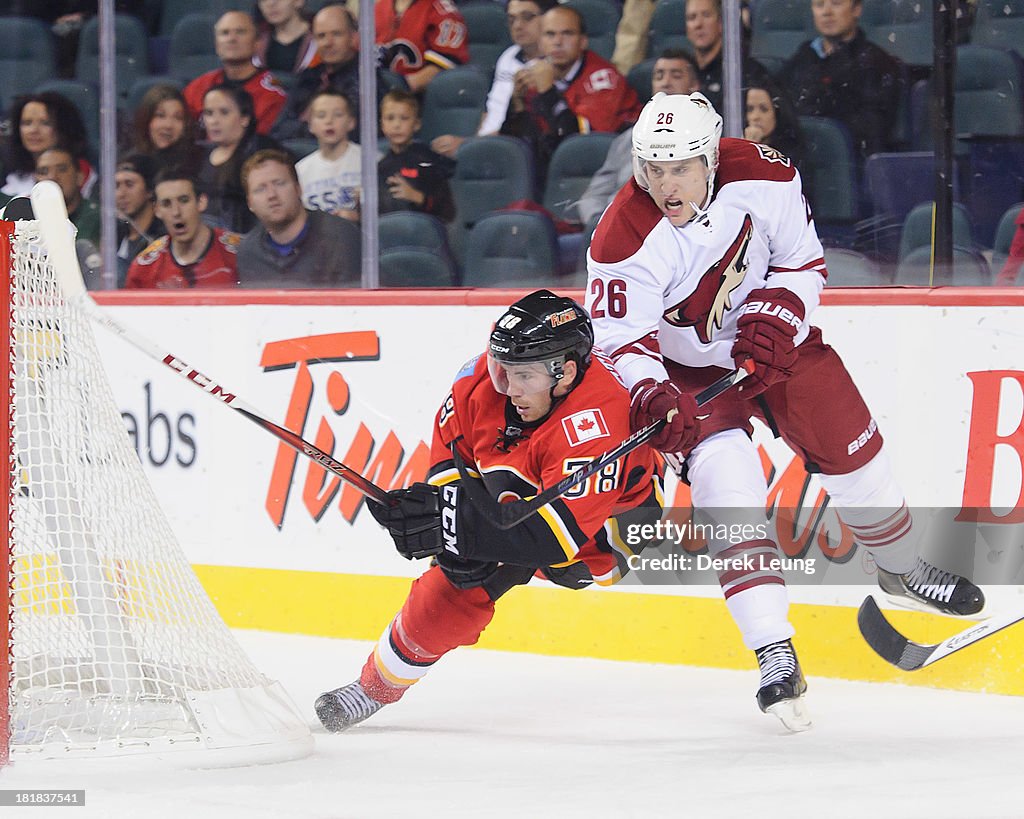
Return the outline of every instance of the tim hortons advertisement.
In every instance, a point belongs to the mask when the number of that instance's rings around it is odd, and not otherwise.
[[[296,433],[388,490],[425,477],[432,421],[461,365],[481,351],[502,306],[253,304],[222,306],[110,306],[115,318],[141,330],[169,352],[217,381],[276,423]],[[822,306],[814,316],[827,341],[841,353],[875,416],[851,448],[881,434],[915,517],[936,541],[956,542],[957,563],[998,583],[1024,583],[1024,370],[1019,333],[1024,307],[899,305]],[[190,559],[195,563],[415,577],[421,567],[400,558],[366,510],[360,493],[242,416],[99,329],[97,338],[121,413],[147,473]],[[781,550],[795,579],[797,600],[851,602],[863,596],[860,589],[847,593],[835,586],[860,583],[871,571],[816,479],[782,442],[761,426],[754,433],[768,482],[770,519]],[[697,560],[705,543],[683,530],[692,519],[687,487],[671,477],[666,482],[667,516],[658,553]],[[701,594],[679,575],[637,573],[626,586],[654,585],[659,593]],[[713,582],[714,574],[696,574],[694,582]]]

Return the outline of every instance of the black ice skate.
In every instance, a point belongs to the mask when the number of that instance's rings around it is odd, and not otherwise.
[[[808,688],[790,639],[773,643],[755,650],[761,673],[760,687],[756,698],[761,711],[775,715],[790,732],[805,731],[811,727],[811,720],[802,696]]]
[[[934,566],[919,557],[917,564],[911,572],[904,574],[889,573],[878,566],[878,584],[893,604],[908,608],[960,617],[968,617],[978,614],[983,609],[985,601],[983,592],[967,579]]]
[[[367,719],[381,709],[384,705],[368,695],[358,680],[337,689],[324,693],[317,698],[314,707],[318,717],[326,729],[331,732],[341,732]]]

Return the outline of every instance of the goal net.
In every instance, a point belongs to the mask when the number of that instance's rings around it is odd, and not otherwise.
[[[173,533],[144,474],[110,390],[87,317],[63,300],[35,221],[0,222],[0,278],[5,288],[0,307],[6,330],[0,329],[5,358],[0,389],[6,389],[7,466],[5,470],[8,583],[0,600],[6,599],[0,666],[7,702],[0,710],[0,763],[9,749],[12,760],[157,753],[187,765],[241,764],[297,758],[313,749],[310,731],[282,686],[261,674],[241,649],[205,593]]]

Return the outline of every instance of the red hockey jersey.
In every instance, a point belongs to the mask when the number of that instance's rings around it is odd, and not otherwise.
[[[182,265],[174,258],[169,237],[161,237],[148,246],[132,263],[128,271],[125,285],[125,289],[160,288],[179,288],[204,287],[208,288],[231,287],[238,284],[236,253],[241,236],[220,228],[213,228],[210,243],[205,253],[196,261],[187,265]]]
[[[429,64],[445,69],[469,62],[468,35],[465,21],[455,5],[449,0],[414,0],[401,16],[395,14],[394,0],[379,0],[375,6],[376,42],[381,48],[381,67],[403,76],[415,73]]]
[[[452,391],[436,416],[428,481],[439,486],[461,479],[449,447],[454,442],[469,468],[478,472],[492,497],[501,501],[529,499],[619,443],[629,435],[629,397],[607,359],[596,354],[579,385],[569,393],[543,422],[533,428],[506,418],[507,397],[494,390],[487,369],[486,356],[482,355],[468,362],[457,376]],[[628,521],[642,517],[646,523],[660,518],[662,503],[661,456],[645,445],[609,466],[537,513],[547,526],[541,534],[566,555],[565,564],[583,561],[598,584],[613,584],[625,573],[627,557],[635,551],[626,544]]]

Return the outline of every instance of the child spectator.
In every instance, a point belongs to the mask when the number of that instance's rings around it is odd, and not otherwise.
[[[210,141],[198,173],[199,188],[208,197],[207,219],[217,225],[239,233],[247,232],[256,222],[248,208],[240,176],[241,167],[245,160],[259,149],[280,147],[274,140],[257,134],[252,98],[244,89],[224,84],[212,88],[204,95],[203,120]]]
[[[454,202],[448,182],[454,170],[454,162],[436,153],[413,139],[421,125],[418,102],[415,96],[407,92],[392,89],[385,95],[380,108],[381,128],[390,150],[378,162],[379,212],[384,213],[401,210],[413,210],[431,214],[449,223],[455,216]]]
[[[309,108],[309,129],[318,142],[318,150],[299,161],[296,167],[301,188],[303,205],[310,209],[325,211],[355,222],[359,221],[359,206],[361,171],[361,147],[348,141],[356,122],[351,102],[339,89],[327,88],[315,94]]]
[[[158,167],[174,167],[197,172],[202,153],[196,143],[195,123],[189,114],[184,96],[178,88],[169,84],[157,84],[148,89],[135,112],[134,119],[132,152],[152,157]]]
[[[154,288],[229,287],[238,284],[236,255],[241,236],[219,228],[211,228],[201,220],[207,205],[207,197],[197,191],[195,183],[189,174],[176,169],[165,169],[158,173],[155,183],[156,215],[167,227],[169,235],[159,238],[143,251],[129,267],[125,287],[129,289]]]

